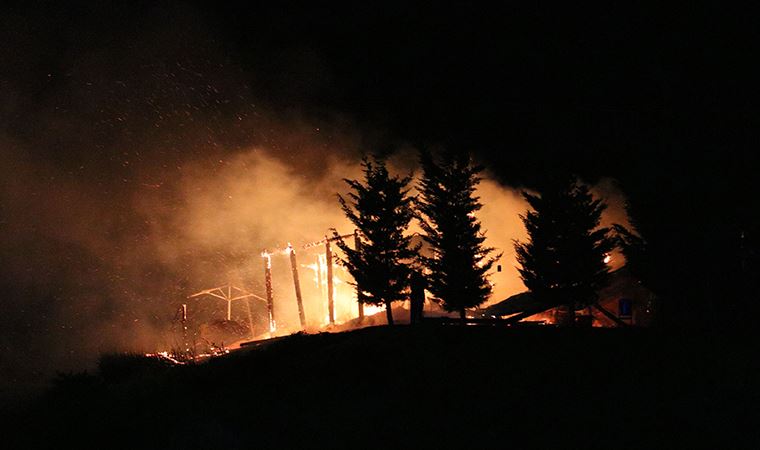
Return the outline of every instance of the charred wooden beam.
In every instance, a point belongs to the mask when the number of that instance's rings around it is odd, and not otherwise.
[[[548,307],[534,308],[522,312],[504,319],[506,324],[514,324],[519,322],[524,319],[529,317],[546,311],[553,308],[554,307]]]
[[[340,239],[344,239],[353,236],[353,234],[345,234],[347,235],[342,235],[330,237],[325,236],[325,238],[321,240],[305,244],[302,247],[302,249],[307,249],[315,247],[323,244],[327,242],[334,241]]]
[[[227,290],[226,298],[227,300],[227,321],[231,321],[231,306],[232,302],[231,300],[232,296],[231,293],[232,287],[228,283]]]
[[[296,254],[294,249],[289,244],[288,248],[294,285],[295,292],[298,309],[301,328],[305,330],[306,324],[302,296],[298,272],[296,258]]]
[[[273,291],[271,273],[271,256],[265,252],[261,255],[263,256],[264,264],[265,283],[266,291],[267,305],[270,333],[274,333],[276,326],[273,307]]]
[[[186,352],[189,350],[187,339],[187,333],[188,329],[187,324],[187,304],[183,303],[181,306],[181,318],[183,338],[183,351]]]
[[[329,323],[334,324],[335,319],[334,306],[333,277],[333,273],[332,252],[330,243],[330,239],[325,236],[325,249],[327,272],[327,286],[328,308]]]

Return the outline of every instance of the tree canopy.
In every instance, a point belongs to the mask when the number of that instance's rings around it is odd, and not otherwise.
[[[610,237],[608,228],[600,228],[601,216],[606,206],[602,200],[594,199],[587,186],[579,183],[575,177],[564,177],[544,186],[538,195],[523,192],[523,196],[532,208],[526,214],[521,216],[529,237],[527,242],[515,242],[519,273],[526,286],[538,300],[549,306],[564,306],[569,313],[566,318],[572,322],[575,309],[584,307],[596,301],[598,289],[606,282],[609,272],[605,258],[615,246],[614,240]]]
[[[414,215],[413,206],[413,198],[409,194],[409,185],[411,177],[390,176],[384,160],[364,157],[362,161],[363,173],[363,181],[343,179],[351,189],[346,198],[339,194],[338,198],[345,216],[355,225],[361,244],[353,248],[334,231],[337,246],[346,254],[342,261],[354,278],[358,293],[358,300],[366,304],[385,305],[389,324],[393,324],[391,303],[407,299],[409,294],[409,280],[411,272],[411,265],[417,253],[417,248],[411,245],[411,237],[404,235]]]
[[[461,317],[465,317],[465,309],[475,307],[486,301],[492,292],[492,287],[488,280],[488,272],[498,258],[489,256],[495,250],[484,245],[485,237],[475,213],[482,207],[475,193],[476,187],[480,180],[478,174],[483,168],[472,164],[469,155],[446,155],[440,162],[436,161],[431,153],[423,151],[419,157],[424,172],[419,185],[420,196],[418,203],[419,218],[424,234],[423,239],[431,246],[432,256],[420,257],[423,264],[428,270],[428,289],[436,300],[440,300],[446,310],[459,312]]]

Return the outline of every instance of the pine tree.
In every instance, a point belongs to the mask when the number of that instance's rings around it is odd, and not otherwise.
[[[353,277],[359,292],[358,301],[366,304],[385,305],[388,324],[393,326],[392,302],[407,299],[409,294],[409,280],[411,273],[411,265],[419,248],[411,246],[411,237],[404,235],[414,214],[412,206],[413,198],[408,195],[411,178],[390,177],[384,161],[375,158],[371,161],[365,157],[362,161],[364,181],[343,179],[352,190],[345,198],[339,194],[338,199],[345,214],[355,226],[362,241],[358,248],[352,248],[335,232],[336,243],[346,256],[341,260]]]
[[[471,164],[469,155],[448,155],[438,164],[429,152],[421,152],[420,159],[423,170],[423,176],[419,184],[420,197],[418,205],[420,223],[424,233],[423,239],[430,245],[432,252],[430,257],[419,257],[429,272],[428,289],[436,300],[441,301],[445,310],[459,312],[461,319],[465,320],[465,309],[475,307],[486,301],[492,292],[492,287],[488,280],[488,272],[499,256],[489,257],[494,248],[484,246],[485,236],[475,215],[482,206],[474,192],[480,180],[478,174],[483,168]]]
[[[608,228],[600,228],[601,215],[606,207],[602,200],[594,199],[586,186],[578,183],[574,177],[567,177],[549,184],[537,196],[523,191],[523,196],[532,209],[520,216],[524,223],[530,240],[525,243],[514,241],[519,266],[518,270],[524,283],[537,300],[548,306],[560,306],[567,311],[564,324],[574,324],[574,313],[576,309],[588,306],[597,300],[597,292],[606,282],[609,272],[605,257],[615,246],[614,240],[610,237]]]

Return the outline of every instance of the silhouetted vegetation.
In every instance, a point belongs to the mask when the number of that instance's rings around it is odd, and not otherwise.
[[[614,240],[609,237],[609,228],[599,228],[602,213],[606,206],[600,199],[595,200],[585,185],[579,184],[574,177],[558,179],[544,187],[538,195],[522,192],[532,210],[521,216],[529,236],[528,242],[514,242],[519,266],[518,270],[525,285],[540,302],[546,305],[562,306],[566,313],[563,317],[563,324],[574,324],[574,310],[588,306],[596,300],[598,290],[605,284],[609,270],[604,258],[615,247]]]
[[[633,448],[682,447],[697,437],[707,446],[734,447],[755,437],[752,410],[757,397],[757,360],[751,357],[751,345],[730,345],[720,337],[693,337],[686,341],[671,340],[643,329],[573,329],[422,326],[377,327],[336,334],[296,335],[196,365],[165,368],[115,382],[93,373],[58,385],[29,409],[14,411],[1,422],[12,431],[4,435],[5,448],[237,448],[375,447],[394,448],[417,442],[436,448],[504,447],[524,438],[544,449],[555,446]]]
[[[369,304],[385,305],[388,324],[393,325],[392,302],[407,299],[409,295],[409,283],[411,272],[411,264],[417,249],[412,247],[411,237],[404,235],[414,214],[412,207],[412,198],[408,195],[411,178],[390,177],[384,161],[365,157],[362,162],[364,181],[344,179],[353,191],[348,194],[348,200],[338,194],[339,201],[344,212],[351,222],[356,226],[361,244],[358,248],[353,248],[336,233],[337,245],[346,255],[343,262],[353,277],[360,293],[359,301]]]
[[[626,205],[629,219],[631,223],[630,229],[620,224],[613,224],[614,234],[617,246],[622,252],[626,260],[626,267],[630,272],[634,276],[645,286],[649,289],[655,292],[662,292],[662,289],[658,289],[657,277],[654,273],[656,266],[655,262],[651,260],[652,253],[648,248],[648,243],[641,235],[638,229],[639,227],[635,218],[631,213],[629,205]],[[659,310],[655,316],[655,324],[659,323],[662,318],[658,316],[663,312]]]
[[[420,155],[423,175],[419,185],[420,195],[417,208],[421,214],[420,221],[424,233],[423,238],[431,247],[432,257],[420,257],[423,264],[428,270],[428,289],[435,299],[441,300],[446,311],[456,311],[465,319],[465,309],[475,307],[487,301],[492,291],[487,274],[498,257],[489,257],[494,248],[484,246],[485,236],[481,231],[481,225],[475,214],[482,206],[474,192],[480,180],[478,174],[483,168],[472,164],[468,154],[454,155],[450,154],[437,163],[431,153],[424,151]]]
[[[126,354],[106,354],[101,356],[98,362],[98,373],[101,378],[107,382],[118,382],[137,378],[145,376],[149,377],[167,370],[172,364],[157,357],[147,357],[142,354],[128,353]]]

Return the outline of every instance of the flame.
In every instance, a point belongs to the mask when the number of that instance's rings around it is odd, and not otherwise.
[[[364,312],[365,316],[369,316],[380,313],[385,311],[385,307],[376,305],[365,304],[364,307]]]
[[[271,269],[271,253],[270,253],[266,250],[265,250],[261,252],[261,256],[266,259],[266,265],[267,269]]]
[[[207,353],[194,354],[187,349],[178,353],[166,351],[162,351],[154,353],[145,353],[144,356],[148,358],[158,358],[176,365],[184,365],[189,363],[198,362],[203,360],[228,354],[230,353],[230,349],[211,346]]]
[[[333,263],[333,295],[335,315],[334,320],[334,324],[341,324],[358,316],[358,307],[356,293],[352,286],[338,275],[341,273],[348,274],[348,270],[343,266]],[[300,264],[301,267],[311,270],[313,273],[312,281],[319,290],[322,295],[325,309],[327,308],[327,294],[328,284],[326,255],[322,253],[317,255],[316,263],[306,264]],[[325,326],[329,324],[329,311],[326,311],[323,319],[320,325]],[[351,289],[349,292],[347,288]]]

